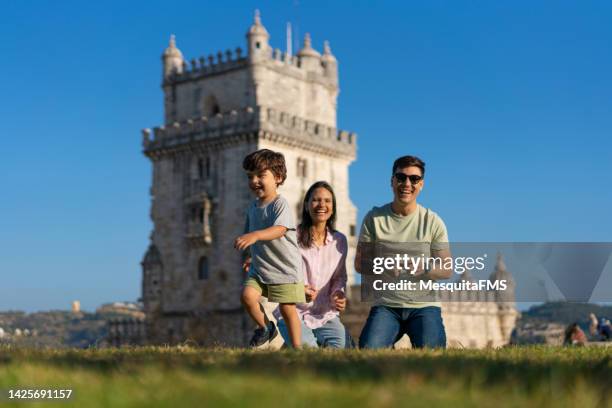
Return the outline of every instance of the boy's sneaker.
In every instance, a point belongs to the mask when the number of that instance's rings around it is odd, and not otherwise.
[[[268,327],[264,329],[260,327],[256,329],[250,342],[249,341],[249,346],[258,349],[268,349],[276,350],[280,349],[284,342],[283,338],[280,334],[274,322],[269,322]]]
[[[249,343],[250,347],[257,348],[264,348],[269,345],[271,341],[276,341],[278,337],[281,337],[273,322],[269,322],[266,328],[257,328],[254,332],[253,336]]]

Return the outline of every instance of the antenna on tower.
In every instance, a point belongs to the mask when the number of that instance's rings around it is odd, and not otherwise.
[[[291,57],[292,55],[292,27],[290,22],[287,23],[286,34],[287,44],[286,51],[288,56]]]
[[[293,49],[299,50],[300,47],[299,40],[300,35],[299,31],[300,23],[300,19],[299,0],[293,0],[293,12],[294,18],[291,20],[295,20],[292,27],[292,33],[291,44]],[[295,35],[293,35],[293,31],[295,31]]]

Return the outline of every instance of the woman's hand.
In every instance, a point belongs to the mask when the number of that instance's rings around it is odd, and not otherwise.
[[[341,291],[337,291],[332,294],[331,299],[332,303],[336,309],[340,312],[344,311],[346,307],[346,302],[347,302],[345,294]]]
[[[251,262],[251,258],[249,255],[244,261],[242,267],[245,274],[248,274],[250,268]]]
[[[313,287],[309,285],[305,285],[305,292],[306,300],[308,303],[313,302],[316,298],[318,294],[318,291]]]

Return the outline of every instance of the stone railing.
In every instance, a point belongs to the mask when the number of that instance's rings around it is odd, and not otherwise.
[[[350,145],[356,145],[356,134],[325,125],[293,115],[289,113],[278,111],[272,108],[260,107],[260,120],[264,129],[273,131],[277,130],[286,129],[290,131],[293,135],[299,135],[304,137],[321,141],[326,141],[339,142]]]
[[[326,145],[330,147],[337,146],[346,149],[355,150],[357,134],[341,130],[267,107],[246,108],[216,115],[212,117],[202,117],[174,123],[171,125],[142,130],[143,140],[143,147],[145,151],[189,142],[191,135],[198,139],[212,138],[227,135],[261,130],[275,134],[283,135],[299,139],[305,142],[312,142]]]
[[[106,339],[110,346],[117,347],[124,345],[134,346],[137,345],[145,345],[147,337],[146,328],[146,322],[144,318],[115,318],[108,321],[108,334]]]

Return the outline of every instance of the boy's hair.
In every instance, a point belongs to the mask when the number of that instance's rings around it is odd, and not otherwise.
[[[280,183],[277,185],[282,185],[287,176],[287,172],[284,155],[282,153],[273,151],[268,149],[261,149],[246,156],[243,161],[243,169],[248,172],[260,172],[268,169],[277,177],[281,179]]]
[[[392,170],[392,175],[396,174],[397,169],[400,169],[413,166],[418,167],[421,171],[421,176],[424,177],[425,175],[425,162],[415,156],[406,155],[408,156],[403,156],[395,160]]]

